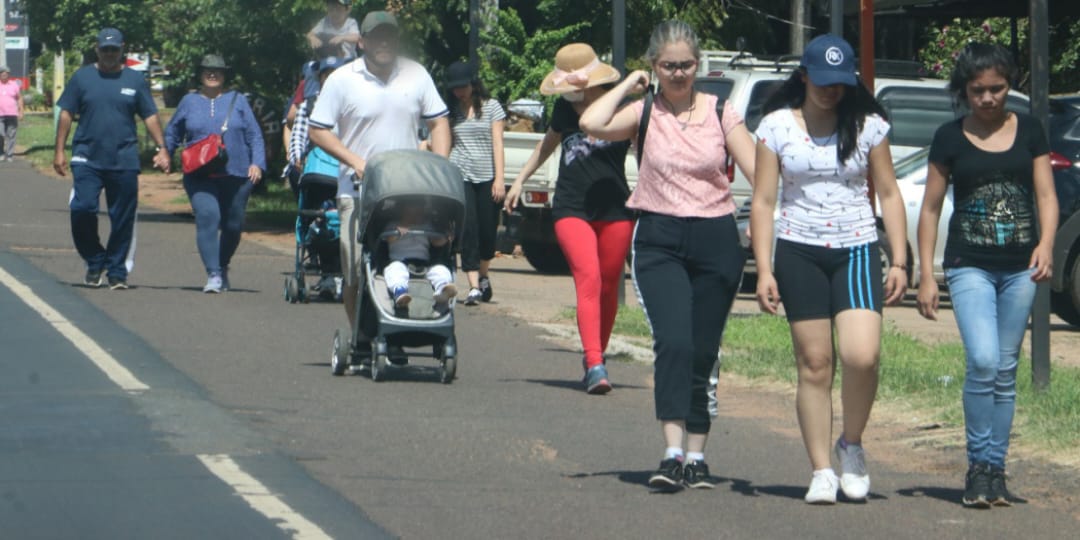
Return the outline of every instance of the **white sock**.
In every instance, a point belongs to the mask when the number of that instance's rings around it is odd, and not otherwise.
[[[705,457],[703,452],[687,452],[686,456],[687,462],[704,462]]]
[[[682,448],[674,447],[668,447],[665,452],[665,459],[680,458],[684,457],[684,452]]]

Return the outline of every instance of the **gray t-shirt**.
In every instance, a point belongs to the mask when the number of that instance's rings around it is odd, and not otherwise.
[[[481,117],[464,118],[459,108],[453,112],[450,120],[453,134],[453,143],[449,159],[461,169],[466,180],[470,182],[481,183],[493,180],[495,176],[492,131],[492,123],[505,120],[506,116],[501,106],[497,101],[490,99],[483,102]]]
[[[331,55],[347,59],[355,58],[357,54],[356,44],[347,42],[341,44],[333,49],[328,43],[330,38],[353,34],[359,34],[359,27],[357,21],[351,17],[347,18],[342,26],[336,27],[328,17],[324,17],[312,28],[312,33],[325,43],[323,47],[315,51],[320,60]]]

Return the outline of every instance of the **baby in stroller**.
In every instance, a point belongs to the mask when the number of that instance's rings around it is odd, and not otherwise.
[[[398,220],[389,224],[382,236],[387,242],[390,261],[382,271],[387,287],[397,309],[402,310],[407,308],[412,299],[409,293],[409,281],[412,275],[424,275],[433,288],[434,294],[435,308],[437,312],[446,312],[449,308],[450,301],[456,297],[457,291],[451,270],[443,264],[430,264],[431,248],[441,248],[446,246],[453,240],[450,236],[435,231],[434,226],[426,218],[424,205],[420,200],[403,201]]]

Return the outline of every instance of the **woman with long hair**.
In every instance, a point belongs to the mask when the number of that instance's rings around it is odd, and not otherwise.
[[[907,289],[907,252],[905,212],[895,178],[887,135],[890,128],[884,111],[856,75],[854,49],[840,37],[825,34],[810,41],[802,57],[801,65],[764,105],[765,115],[758,129],[755,188],[751,217],[752,244],[758,268],[757,298],[762,310],[776,315],[781,298],[790,327],[798,373],[796,408],[802,436],[814,474],[804,500],[812,504],[835,504],[839,487],[850,500],[865,500],[871,488],[861,441],[877,390],[883,305],[898,303]],[[832,386],[838,357],[842,366],[843,431],[832,447],[842,470],[837,477],[829,459],[833,425]],[[884,285],[877,227],[867,179],[871,175],[879,198],[892,261]],[[778,188],[782,180],[779,217],[774,219]]]
[[[647,110],[643,99],[622,106],[627,97],[649,88],[650,74],[638,70],[594,103],[583,113],[580,124],[587,135],[606,140],[634,140],[645,115],[649,113],[648,130],[636,143],[640,152],[639,181],[626,206],[640,212],[632,243],[634,281],[654,338],[656,419],[660,422],[666,447],[659,469],[648,479],[651,488],[663,491],[715,487],[704,454],[711,423],[709,396],[724,328],[740,283],[745,256],[739,242],[734,216],[736,208],[726,170],[729,153],[748,177],[753,177],[753,142],[742,118],[728,102],[721,103],[716,96],[696,91],[693,84],[701,55],[696,34],[687,23],[673,20],[661,23],[652,32],[646,57],[659,81],[659,90]]]
[[[489,276],[490,261],[494,258],[499,214],[505,196],[503,135],[505,128],[505,112],[500,104],[492,99],[470,65],[460,62],[448,66],[446,78],[447,95],[453,139],[449,160],[461,169],[466,181],[466,193],[467,211],[462,241],[462,269],[467,275],[470,287],[464,303],[470,305],[492,301],[493,291]]]
[[[938,128],[930,148],[928,176],[918,229],[918,241],[921,281],[918,296],[920,314],[935,321],[940,292],[933,274],[933,259],[943,199],[950,184],[954,191],[954,211],[950,219],[943,266],[955,317],[965,349],[966,371],[962,400],[966,429],[968,468],[962,502],[971,507],[1010,506],[1005,473],[1005,463],[1015,407],[1017,362],[1038,283],[1051,279],[1053,247],[1059,212],[1046,135],[1040,122],[1030,115],[1007,111],[1006,105],[1011,83],[1018,76],[1012,53],[998,45],[972,43],[959,54],[948,86],[965,115]]]
[[[229,289],[229,263],[240,242],[248,199],[254,185],[260,182],[267,164],[261,128],[245,97],[239,91],[226,88],[227,66],[220,55],[211,54],[204,57],[198,68],[199,89],[182,99],[165,132],[166,147],[170,155],[179,147],[199,141],[212,134],[220,134],[228,151],[228,159],[223,168],[204,168],[184,175],[183,183],[195,215],[197,247],[208,276],[203,293],[220,293]]]
[[[612,389],[603,355],[609,342],[618,308],[618,292],[623,283],[625,263],[633,228],[633,212],[625,207],[629,193],[624,170],[629,141],[610,141],[585,135],[579,126],[580,116],[588,107],[607,92],[607,87],[619,79],[619,73],[612,67],[599,61],[591,46],[580,42],[563,46],[556,54],[555,68],[543,81],[540,90],[543,95],[557,95],[550,127],[515,180],[508,194],[505,206],[509,212],[517,207],[523,184],[560,145],[562,151],[552,207],[556,237],[569,264],[575,283],[577,324],[583,348],[584,390],[590,394],[605,394]]]

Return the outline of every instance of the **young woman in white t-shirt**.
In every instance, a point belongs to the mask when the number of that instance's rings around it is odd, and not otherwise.
[[[758,272],[757,298],[763,311],[776,314],[782,297],[790,325],[798,371],[797,410],[802,435],[814,472],[805,500],[814,504],[834,504],[839,487],[850,500],[865,500],[870,487],[861,440],[876,393],[883,305],[899,302],[907,287],[907,259],[905,213],[893,170],[884,110],[855,76],[854,51],[842,38],[826,34],[813,40],[806,48],[800,66],[765,105],[766,115],[759,124],[751,231]],[[831,466],[829,452],[832,441],[832,385],[837,355],[843,368],[843,432],[833,447],[843,473],[838,478]],[[872,176],[880,202],[892,260],[882,291],[882,264],[877,235],[877,221],[869,195],[867,176]],[[774,219],[779,184],[782,180],[779,217]],[[774,232],[778,239],[773,259]]]

